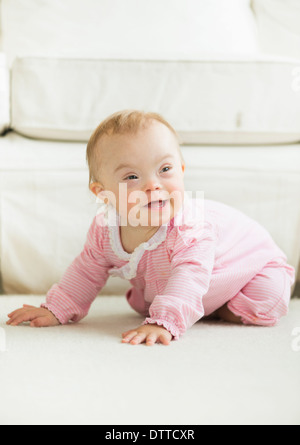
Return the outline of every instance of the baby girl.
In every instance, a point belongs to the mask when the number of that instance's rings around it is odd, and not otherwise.
[[[156,343],[169,344],[172,339],[176,340],[201,318],[210,316],[230,322],[250,325],[273,326],[287,313],[292,286],[295,280],[295,271],[287,262],[286,256],[263,227],[245,214],[225,204],[210,200],[189,197],[184,188],[184,178],[185,166],[176,132],[169,123],[158,114],[131,110],[126,110],[114,114],[101,123],[91,137],[87,147],[87,158],[90,174],[90,189],[102,202],[98,213],[92,221],[83,250],[71,264],[58,284],[54,284],[47,294],[46,301],[38,308],[26,305],[8,315],[10,326],[29,321],[33,327],[49,326],[77,322],[87,315],[92,303],[106,283],[109,276],[117,276],[129,280],[133,287],[125,295],[130,306],[146,318],[141,325],[122,334],[124,343],[152,345]]]

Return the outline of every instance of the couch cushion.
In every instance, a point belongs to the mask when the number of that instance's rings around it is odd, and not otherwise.
[[[97,210],[95,199],[88,188],[88,172],[85,160],[86,144],[32,140],[10,133],[0,140],[0,254],[4,293],[46,293],[52,285],[60,279],[68,266],[82,249],[88,229]],[[204,191],[204,197],[226,203],[244,212],[267,228],[281,249],[287,254],[289,262],[297,269],[299,264],[300,214],[300,144],[287,146],[229,147],[185,146],[181,148],[186,163],[185,188],[187,192]],[[103,293],[123,293],[130,287],[127,281],[110,277]]]
[[[181,59],[189,60],[204,54],[248,54],[257,51],[256,26],[253,13],[250,7],[250,0],[105,0],[25,0],[3,0],[3,45],[11,63],[16,56],[86,57],[96,58]]]
[[[2,0],[0,0],[0,51],[2,51]]]
[[[10,119],[10,103],[9,82],[9,73],[6,62],[6,58],[4,54],[0,52],[0,133],[1,135],[9,125]]]
[[[183,143],[208,144],[288,143],[300,140],[299,116],[300,112],[300,89],[297,93],[291,86],[293,81],[292,73],[299,65],[292,60],[277,58],[263,58],[219,59],[204,59],[197,61],[144,61],[31,58],[17,59],[13,65],[12,78],[12,127],[18,132],[29,137],[83,141],[87,141],[93,130],[108,115],[118,110],[128,108],[144,109],[159,112],[172,124],[179,133]]]

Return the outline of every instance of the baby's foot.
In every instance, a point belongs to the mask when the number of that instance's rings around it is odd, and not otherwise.
[[[233,323],[241,324],[242,322],[241,317],[239,317],[232,313],[228,308],[226,302],[226,304],[222,306],[222,307],[215,311],[215,313],[218,318],[228,322]]]

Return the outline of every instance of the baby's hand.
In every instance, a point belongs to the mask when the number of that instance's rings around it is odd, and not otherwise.
[[[130,343],[134,345],[139,344],[145,342],[147,346],[153,346],[156,342],[160,342],[165,345],[169,345],[169,344],[172,339],[172,335],[169,331],[162,327],[154,324],[148,324],[140,326],[136,329],[130,330],[122,334],[123,339],[122,342],[125,343]]]
[[[15,326],[21,323],[30,321],[30,326],[35,327],[46,327],[59,325],[61,323],[57,319],[48,309],[44,308],[39,308],[32,306],[27,305],[23,305],[23,308],[16,310],[7,315],[11,319],[6,322],[7,325]]]

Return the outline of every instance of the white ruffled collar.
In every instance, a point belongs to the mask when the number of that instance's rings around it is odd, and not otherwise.
[[[137,269],[140,261],[145,251],[150,251],[155,249],[166,240],[169,225],[176,225],[181,226],[185,225],[184,221],[185,209],[191,203],[191,199],[187,193],[185,193],[184,202],[182,207],[175,217],[167,223],[160,226],[160,227],[150,240],[139,245],[131,254],[125,251],[122,245],[120,235],[120,216],[113,205],[109,204],[106,204],[99,200],[100,204],[97,214],[102,213],[104,217],[104,223],[108,226],[108,230],[111,248],[118,258],[128,262],[120,268],[114,268],[109,270],[109,274],[112,276],[119,277],[130,280],[136,277]]]
[[[151,239],[139,245],[131,254],[125,251],[122,245],[120,235],[120,217],[114,206],[110,204],[102,204],[96,214],[103,213],[106,225],[108,226],[108,230],[111,247],[117,257],[124,261],[128,262],[120,268],[114,268],[109,270],[110,275],[119,277],[130,280],[136,276],[138,265],[145,251],[155,250],[160,244],[166,240],[167,233],[169,224],[167,223],[161,226]]]

